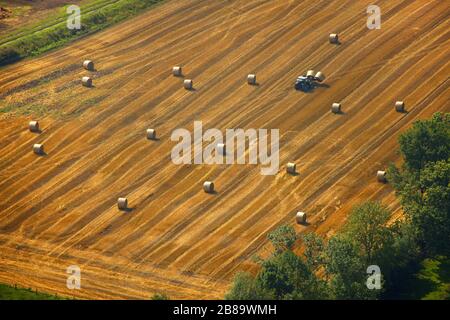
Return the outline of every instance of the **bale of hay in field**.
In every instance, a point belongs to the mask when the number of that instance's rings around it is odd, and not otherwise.
[[[338,113],[342,112],[341,111],[341,104],[339,103],[333,103],[331,109],[332,112],[337,114]]]
[[[387,182],[386,171],[379,170],[378,172],[377,170],[377,178],[378,182],[385,183]]]
[[[321,82],[325,80],[325,75],[321,72],[317,72],[317,75],[316,73],[315,77],[319,82]]]
[[[339,43],[339,39],[338,34],[333,33],[329,35],[329,42],[333,44],[335,44]]]
[[[35,154],[42,155],[44,154],[44,146],[41,144],[34,144],[33,147],[33,151]]]
[[[187,90],[191,90],[193,87],[193,81],[191,79],[188,79],[184,80],[184,88]]]
[[[180,66],[175,66],[172,68],[172,72],[173,76],[180,77],[178,76],[182,76],[182,67]]]
[[[127,210],[128,208],[128,202],[127,198],[121,197],[119,197],[117,202],[118,206],[118,209],[121,210]]]
[[[395,104],[395,108],[397,112],[404,112],[405,110],[405,103],[402,101],[397,101]]]
[[[306,74],[307,77],[314,77],[315,75],[315,71],[313,70],[308,70]]]
[[[219,155],[225,155],[226,153],[226,148],[224,143],[218,143],[217,146],[217,151]]]
[[[156,130],[154,129],[147,129],[147,139],[152,140],[156,140]]]
[[[85,69],[89,71],[94,71],[94,65],[93,61],[89,60],[85,60],[83,63],[84,70]]]
[[[87,76],[83,76],[85,77],[82,77],[82,85],[86,87],[92,87],[92,83],[93,83],[91,78]]]
[[[254,74],[248,74],[247,79],[248,84],[253,85],[257,84],[256,83],[256,75]]]
[[[39,130],[39,122],[37,121],[30,121],[29,124],[29,130],[32,132],[39,132],[40,128]]]
[[[296,217],[296,222],[299,224],[305,224],[307,219],[306,214],[307,213],[302,212],[298,211],[300,212],[297,212]]]
[[[286,169],[287,173],[292,174],[296,174],[296,164],[294,163],[288,162],[290,163],[287,163]]]
[[[203,188],[206,193],[213,193],[214,191],[214,183],[210,181],[205,181],[203,185]]]

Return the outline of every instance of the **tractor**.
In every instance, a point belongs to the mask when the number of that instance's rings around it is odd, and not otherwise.
[[[298,77],[295,82],[295,88],[296,90],[300,90],[306,92],[313,90],[317,85],[318,87],[318,83],[322,82],[325,78],[324,74],[321,72],[317,72],[317,75],[313,70],[309,70],[306,74]]]

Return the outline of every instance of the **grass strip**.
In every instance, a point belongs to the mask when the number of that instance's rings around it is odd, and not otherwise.
[[[15,286],[11,286],[3,284],[0,284],[0,300],[60,300],[65,299],[59,296],[43,293],[37,291],[33,291],[32,289],[19,288]]]
[[[15,36],[11,36],[0,45],[0,66],[15,62],[24,58],[36,56],[48,51],[61,47],[69,42],[73,41],[84,36],[92,34],[140,13],[141,12],[164,0],[122,0],[112,1],[98,0],[98,2],[91,3],[86,7],[81,7],[81,30],[69,30],[67,27],[67,21],[68,15],[63,11],[48,21],[40,23],[41,27],[32,27],[27,29],[26,32],[20,30]]]

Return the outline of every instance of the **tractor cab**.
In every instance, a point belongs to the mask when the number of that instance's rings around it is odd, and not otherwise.
[[[299,76],[296,81],[295,84],[295,89],[297,90],[306,91],[304,92],[312,90],[314,88],[314,84],[313,81],[306,76]]]

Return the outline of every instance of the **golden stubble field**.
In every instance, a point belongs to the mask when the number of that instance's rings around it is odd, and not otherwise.
[[[415,120],[429,117],[436,111],[449,111],[450,9],[446,1],[418,0],[344,1],[197,1],[182,0],[167,2],[138,17],[43,56],[0,69],[0,105],[47,112],[32,116],[4,113],[0,124],[0,281],[81,298],[149,298],[153,293],[164,292],[172,298],[222,298],[238,270],[256,271],[257,265],[251,261],[254,254],[265,255],[271,250],[266,241],[266,233],[282,223],[295,224],[295,214],[298,209],[308,213],[309,225],[294,225],[298,232],[314,231],[326,236],[332,234],[342,226],[351,207],[364,199],[381,200],[398,216],[400,209],[390,186],[376,182],[376,171],[397,160],[397,136]],[[192,129],[194,120],[202,120],[204,128],[280,128],[280,170],[276,176],[261,176],[259,165],[174,165],[169,154],[176,143],[169,140],[175,128]],[[295,78],[309,69],[325,72],[327,85],[305,94],[292,88]],[[382,8],[382,30],[369,30],[366,26],[366,7],[374,3]],[[71,265],[81,266],[82,290],[72,292],[66,288],[66,268]],[[182,79],[171,76],[171,67],[182,64],[185,76],[194,80],[195,91],[183,90]],[[127,196],[133,211],[120,212],[116,203],[119,196]],[[218,194],[205,194],[201,188],[204,180],[214,180]],[[42,129],[40,134],[29,132],[27,126],[30,119],[39,119]],[[39,157],[31,152],[33,143],[43,143],[48,155]],[[96,63],[97,72],[83,71],[81,64],[87,57]],[[80,78],[88,74],[93,77],[95,88],[81,87]],[[286,162],[296,162],[299,175],[292,176],[285,173]],[[146,140],[146,128],[156,128],[159,137],[157,141]],[[397,113],[393,105],[398,100],[405,100],[407,113]],[[339,32],[341,45],[328,43],[328,33]],[[329,109],[334,101],[342,104],[343,114],[332,114]],[[259,86],[248,86],[246,75],[255,72]]]

